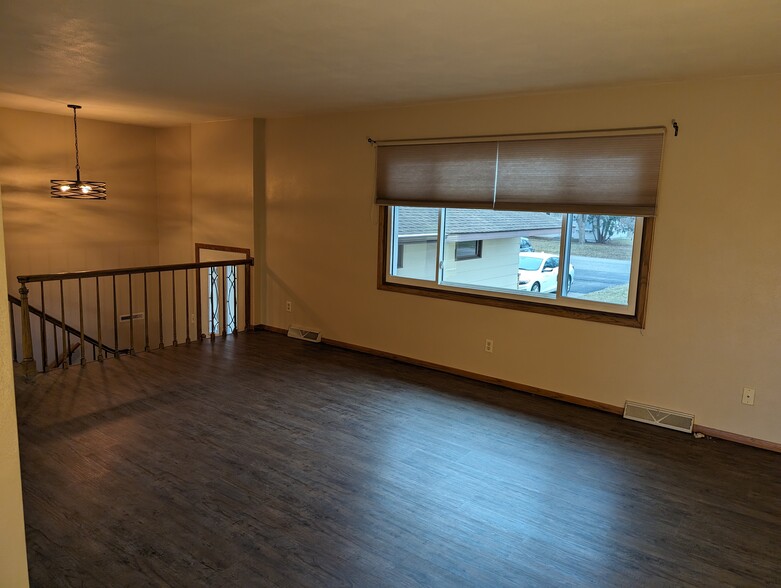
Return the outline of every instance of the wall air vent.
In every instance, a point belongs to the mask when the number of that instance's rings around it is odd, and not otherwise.
[[[650,424],[675,430],[690,433],[692,432],[694,420],[694,415],[677,412],[657,407],[645,405],[636,402],[626,401],[623,416],[627,419]]]
[[[307,341],[314,342],[321,342],[321,335],[319,331],[311,330],[298,327],[291,326],[288,331],[287,335],[290,337]]]
[[[124,314],[119,317],[120,322],[127,322],[131,320],[139,320],[144,318],[144,313],[142,312],[138,312],[140,313],[133,313],[132,315],[128,314]]]

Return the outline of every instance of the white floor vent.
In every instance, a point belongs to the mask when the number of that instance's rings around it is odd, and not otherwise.
[[[321,342],[321,335],[319,331],[310,330],[299,327],[295,327],[291,326],[288,331],[287,335],[290,337],[307,341],[314,342]]]
[[[694,415],[677,412],[657,407],[645,405],[630,401],[626,401],[624,411],[624,418],[631,420],[642,422],[680,431],[690,433],[692,432],[694,420]]]

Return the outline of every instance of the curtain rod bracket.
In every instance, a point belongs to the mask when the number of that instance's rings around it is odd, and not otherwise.
[[[677,137],[679,132],[679,126],[676,120],[677,119],[672,119],[672,126],[674,130],[674,136]]]
[[[373,139],[374,138],[368,137],[367,138],[368,143],[372,145],[376,145],[377,143],[378,142]]]

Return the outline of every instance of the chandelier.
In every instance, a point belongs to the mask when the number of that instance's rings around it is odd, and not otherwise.
[[[100,200],[106,200],[106,183],[94,181],[82,180],[80,176],[79,153],[77,125],[77,118],[76,111],[82,107],[80,105],[66,105],[73,110],[75,146],[76,176],[76,180],[51,180],[51,198],[58,198]]]

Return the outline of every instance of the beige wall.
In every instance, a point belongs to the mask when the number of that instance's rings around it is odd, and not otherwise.
[[[0,559],[0,584],[7,588],[28,586],[25,538],[22,503],[21,484],[15,406],[14,385],[10,344],[9,317],[7,312],[0,312]],[[2,220],[3,214],[0,205],[0,276],[5,272],[5,251]],[[5,281],[0,280],[0,299],[5,300],[8,295]]]
[[[253,254],[256,260],[256,264],[253,271],[252,297],[253,301],[252,316],[252,323],[257,324],[261,322],[259,318],[262,311],[262,303],[267,297],[266,288],[267,281],[264,273],[266,265],[263,261],[265,257],[266,223],[265,204],[266,174],[265,170],[266,162],[266,149],[265,145],[266,123],[265,119],[254,119],[254,194],[253,201],[254,223],[254,241]]]
[[[191,130],[190,126],[156,129],[156,169],[158,204],[158,220],[159,264],[174,264],[194,261],[194,243],[193,239]],[[185,272],[176,272],[176,285],[178,304],[176,308],[176,337],[173,328],[173,300],[172,277],[169,272],[161,276],[163,315],[163,345],[171,345],[173,341],[182,342],[186,341],[188,321],[191,339],[195,339],[195,275],[191,271],[187,276],[189,286],[185,284]],[[150,313],[155,326],[150,329],[153,336],[152,348],[158,348],[160,333],[156,326],[160,322],[156,311]],[[157,300],[157,283],[153,277],[150,286],[151,300]],[[185,291],[189,293],[190,303],[189,309],[182,302]]]
[[[72,117],[0,109],[0,184],[3,188],[2,200],[5,212],[5,226],[9,288],[17,290],[15,276],[22,273],[40,273],[155,264],[158,260],[158,222],[155,159],[155,130],[150,128],[102,122],[79,118],[79,146],[83,179],[107,181],[108,197],[107,201],[79,201],[51,198],[49,192],[50,179],[69,179],[75,176]]]
[[[781,318],[781,275],[774,260],[779,241],[781,128],[781,76],[610,88],[479,101],[438,104],[326,116],[267,121],[266,269],[268,282],[261,320],[281,328],[293,323],[320,328],[326,337],[615,405],[629,399],[694,413],[699,424],[781,443]],[[579,130],[668,124],[674,116],[681,125],[679,138],[667,138],[652,266],[647,327],[641,330],[380,291],[376,290],[377,210],[373,204],[374,154],[366,139]],[[740,404],[741,386],[757,388],[755,407]],[[494,339],[494,354],[483,352],[485,338]],[[285,313],[285,300],[293,301],[294,313]]]
[[[254,244],[254,226],[253,205],[254,183],[254,156],[253,149],[255,134],[253,118],[197,124],[192,126],[192,191],[193,239],[197,242],[253,249]]]
[[[192,237],[194,242],[251,249],[251,255],[256,255],[256,248],[262,237],[263,188],[265,184],[263,168],[265,127],[262,119],[241,119],[192,125]],[[244,321],[244,312],[241,308],[239,315],[242,328]],[[240,287],[240,296],[244,293],[242,276]],[[259,278],[255,267],[255,289]],[[231,258],[242,257],[232,253]],[[260,230],[258,238],[255,230]]]
[[[194,261],[192,197],[192,183],[191,130],[190,126],[160,129],[156,130],[156,169],[158,204],[159,252],[159,263],[164,264],[184,263]]]

